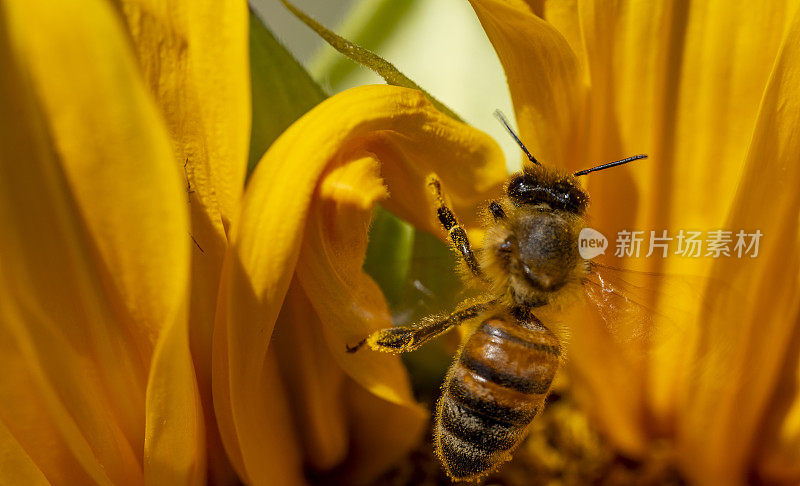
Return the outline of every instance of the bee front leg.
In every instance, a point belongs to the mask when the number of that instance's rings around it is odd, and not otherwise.
[[[468,236],[465,230],[458,221],[454,213],[447,205],[442,194],[441,185],[440,181],[434,176],[429,176],[428,183],[439,204],[437,211],[437,216],[442,226],[447,233],[455,250],[461,255],[463,261],[472,274],[480,279],[484,279],[485,277],[472,249]]]
[[[435,338],[466,321],[475,318],[495,302],[493,301],[469,306],[455,312],[446,317],[433,319],[407,327],[396,327],[379,330],[369,336],[353,346],[347,346],[347,353],[354,353],[366,344],[370,348],[374,350],[398,354],[413,351]]]

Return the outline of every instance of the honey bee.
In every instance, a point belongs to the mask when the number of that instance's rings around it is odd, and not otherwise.
[[[537,309],[570,295],[582,285],[589,272],[589,262],[581,257],[578,250],[579,231],[584,227],[588,197],[578,184],[576,177],[646,157],[639,155],[569,174],[542,165],[534,158],[498,110],[496,115],[525,153],[532,164],[508,179],[503,197],[488,204],[486,232],[482,248],[473,250],[466,232],[445,201],[439,180],[431,176],[429,185],[438,203],[437,216],[464,268],[463,274],[483,291],[483,297],[463,304],[448,316],[424,320],[416,325],[379,330],[347,350],[354,353],[365,344],[373,350],[394,353],[412,352],[434,338],[467,321],[483,319],[460,348],[449,370],[437,404],[434,431],[435,452],[452,480],[478,480],[511,458],[512,453],[525,438],[528,426],[541,410],[562,359],[562,346],[558,337],[536,317]]]

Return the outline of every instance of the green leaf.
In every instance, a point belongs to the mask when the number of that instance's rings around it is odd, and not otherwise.
[[[436,237],[426,232],[417,230],[411,225],[380,206],[376,206],[369,234],[369,242],[363,268],[377,283],[386,297],[395,320],[394,325],[407,325],[433,313],[449,313],[463,299],[462,285],[456,270],[456,257],[451,248]]]
[[[363,268],[376,282],[383,292],[391,307],[396,306],[402,298],[408,281],[415,236],[415,230],[411,225],[401,220],[380,206],[376,206],[374,211],[370,230],[368,247]]]
[[[398,70],[395,66],[374,53],[355,44],[332,32],[300,10],[286,0],[281,0],[284,5],[299,19],[313,30],[329,44],[344,55],[379,74],[388,84],[398,86],[415,89],[423,93],[439,111],[456,120],[464,122],[457,114]]]
[[[268,148],[286,128],[312,108],[328,97],[325,93],[291,54],[272,34],[256,14],[250,11],[250,51],[252,103],[252,122],[248,168],[249,175]]]
[[[404,23],[422,3],[422,0],[361,0],[355,4],[342,24],[337,27],[341,35],[354,43],[374,50],[387,41],[400,25]],[[355,62],[330,49],[323,49],[313,61],[309,67],[309,72],[317,79],[324,79],[332,86],[337,86],[360,66]]]

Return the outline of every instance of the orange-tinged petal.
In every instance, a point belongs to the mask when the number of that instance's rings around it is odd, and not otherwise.
[[[602,321],[593,313],[588,313],[565,321],[570,328],[570,336],[566,343],[568,350],[565,368],[574,383],[573,393],[592,419],[596,420],[603,432],[612,436],[616,447],[634,457],[646,450],[648,438],[646,429],[642,425],[641,420],[645,414],[641,385],[641,356],[620,345],[620,341],[610,334]]]
[[[503,66],[507,78],[521,137],[534,156],[544,164],[574,167],[580,154],[576,143],[582,116],[585,90],[577,58],[566,39],[550,24],[533,14],[529,6],[523,0],[469,0],[473,7]]]
[[[174,144],[174,163],[185,175],[186,197],[191,208],[191,237],[195,243],[192,254],[192,285],[190,307],[191,345],[207,422],[211,471],[220,482],[231,480],[214,422],[211,394],[211,345],[220,272],[227,242],[227,231],[236,214],[243,189],[248,155],[251,117],[248,45],[248,10],[246,1],[220,2],[211,0],[191,1],[121,0],[121,10],[133,39],[134,46],[147,83],[162,111]]]
[[[4,289],[0,288],[0,301],[3,311],[4,326],[0,328],[0,335],[2,367],[7,376],[0,385],[0,406],[3,420],[20,445],[29,455],[49,481],[57,483],[83,484],[87,483],[112,484],[94,457],[80,426],[84,423],[83,416],[74,421],[65,410],[69,407],[59,397],[51,382],[67,378],[95,394],[98,387],[95,383],[89,385],[74,373],[69,377],[63,369],[61,375],[43,369],[37,362],[30,344],[31,338],[20,331],[18,322],[28,322],[16,313],[12,314],[13,305]],[[107,437],[116,431],[103,433],[101,448],[114,441]],[[140,478],[141,474],[132,463],[130,469],[133,478]],[[100,443],[99,434],[94,434],[95,441]],[[73,354],[67,358],[77,361],[77,357]],[[57,358],[64,360],[63,350]],[[103,409],[99,413],[108,413]]]
[[[359,340],[353,329],[360,329],[361,338],[378,328],[391,326],[391,319],[382,292],[362,268],[367,242],[367,234],[374,202],[388,196],[380,176],[379,159],[385,164],[403,164],[398,160],[382,159],[381,147],[372,147],[366,146],[347,155],[348,161],[340,166],[336,161],[329,165],[317,190],[317,196],[312,202],[297,268],[297,276],[318,316],[327,345],[324,352],[332,354],[336,364],[371,393],[359,392],[352,398],[361,397],[352,404],[354,421],[353,452],[359,452],[349,458],[349,481],[366,481],[400,458],[421,437],[427,413],[420,406],[415,406],[409,393],[410,387],[399,360],[367,350],[354,354],[345,353],[346,346]],[[389,422],[391,426],[374,427],[373,422]]]
[[[241,218],[232,231],[232,250],[226,268],[217,332],[225,332],[226,348],[215,356],[215,371],[227,361],[227,369],[219,373],[230,383],[215,384],[215,393],[229,397],[230,415],[222,435],[235,444],[248,478],[258,484],[268,472],[262,470],[264,442],[270,435],[252,424],[263,413],[261,392],[251,385],[259,382],[272,331],[296,267],[298,279],[321,322],[329,352],[350,377],[377,397],[396,405],[406,424],[422,426],[422,412],[413,401],[402,364],[396,357],[366,351],[350,355],[345,352],[345,344],[356,342],[374,329],[392,325],[380,289],[361,271],[372,204],[387,196],[381,175],[392,197],[385,203],[407,219],[424,228],[435,228],[434,214],[424,179],[431,171],[440,174],[445,190],[450,190],[455,207],[465,219],[477,213],[476,203],[486,199],[506,176],[500,149],[490,138],[441,114],[418,91],[388,86],[370,86],[350,90],[325,101],[294,124],[273,145],[255,170],[243,201]]]
[[[178,321],[164,329],[155,349],[147,391],[147,417],[144,447],[145,453],[144,464],[146,482],[153,484],[204,484],[206,476],[205,426],[202,407],[189,345],[189,330],[185,321]]]
[[[15,3],[5,5],[0,21],[3,25],[0,49],[2,84],[0,136],[5,149],[0,156],[0,220],[15,231],[2,232],[0,244],[3,271],[0,286],[3,332],[10,350],[1,356],[3,369],[26,369],[19,377],[20,388],[1,392],[0,413],[10,432],[47,477],[122,484],[142,480],[145,419],[145,393],[152,352],[160,332],[170,326],[183,325],[188,277],[188,223],[179,174],[174,166],[166,130],[138,74],[138,68],[117,17],[104,1],[89,1],[51,5]],[[174,403],[176,410],[194,404]],[[5,380],[2,387],[14,386],[15,381]]]
[[[421,419],[429,412],[416,409],[411,409],[403,405],[390,402],[381,399],[350,379],[346,390],[349,408],[353,417],[358,417],[351,424],[351,442],[353,446],[349,451],[348,462],[343,474],[347,484],[364,484],[374,480],[376,476],[408,455],[408,451],[420,443],[421,437],[421,426],[426,422]]]
[[[585,164],[645,151],[650,159],[618,170],[589,176],[594,217],[614,232],[624,227],[654,229],[716,229],[725,222],[753,130],[759,103],[788,19],[794,10],[793,2],[777,2],[764,9],[754,10],[746,6],[732,8],[729,1],[691,3],[581,2],[579,12],[587,51],[591,98],[589,128],[581,138],[589,158]],[[697,269],[690,260],[668,258],[666,270],[679,273]]]
[[[296,278],[291,283],[274,331],[270,346],[275,352],[294,422],[301,438],[305,464],[317,471],[326,471],[338,467],[341,481],[358,484],[368,481],[396,461],[419,440],[420,411],[387,402],[368,392],[349,378],[333,358],[323,333],[324,327],[309,298]]]
[[[792,484],[797,482],[800,477],[800,332],[795,332],[789,346],[781,375],[774,389],[774,394],[770,399],[759,443],[759,449],[756,459],[757,463],[755,469],[757,477],[771,484]],[[800,314],[791,321],[796,323],[800,322]]]
[[[16,440],[5,425],[0,420],[0,477],[5,482],[12,484],[41,485],[46,485],[50,484],[31,458]]]
[[[590,123],[595,127],[613,119],[618,120],[618,133],[589,136],[590,152],[600,159],[628,152],[646,152],[651,156],[646,163],[603,178],[598,177],[590,184],[599,225],[614,233],[623,227],[648,229],[689,230],[741,229],[726,223],[754,127],[759,105],[792,5],[777,2],[768,9],[732,8],[729,2],[701,2],[686,6],[667,2],[650,9],[633,2],[616,10],[599,5],[581,12],[587,46],[595,46],[589,54],[593,100],[603,105],[594,106]],[[652,416],[642,424],[660,433],[673,433],[675,415],[682,412],[690,364],[698,359],[686,344],[696,338],[693,331],[706,325],[701,321],[685,321],[685,339],[675,339],[651,357],[645,382],[650,384],[646,399]],[[708,263],[680,257],[649,261],[650,269],[676,274],[705,274]],[[617,209],[621,199],[639,210],[624,214]]]
[[[721,258],[714,263],[712,274],[743,293],[745,299],[709,296],[713,307],[704,315],[700,346],[712,349],[715,343],[727,343],[731,350],[725,353],[712,353],[703,364],[703,372],[691,384],[680,424],[681,455],[686,468],[699,484],[744,483],[753,445],[759,442],[760,428],[770,411],[770,399],[775,393],[784,363],[796,358],[791,347],[799,332],[796,319],[800,311],[800,233],[798,227],[800,168],[796,160],[800,149],[800,100],[796,88],[800,82],[800,15],[795,15],[792,25],[779,53],[763,98],[739,189],[736,194],[727,227],[762,232],[758,256],[748,261]]]
[[[322,330],[322,325],[307,295],[295,277],[290,285],[270,343],[276,354],[283,384],[291,404],[292,415],[302,443],[304,454],[304,462],[314,469],[322,471],[331,469],[343,461],[348,452],[348,412],[345,405],[345,374],[336,363],[328,350]]]
[[[232,373],[240,371],[232,369],[231,363],[241,362],[232,357],[231,350],[244,348],[239,341],[229,342],[229,324],[226,319],[228,309],[233,309],[229,301],[234,295],[227,288],[246,289],[249,284],[243,271],[228,271],[224,270],[213,347],[213,387],[214,409],[221,438],[231,463],[242,480],[249,484],[263,484],[294,485],[303,483],[300,443],[293,427],[291,412],[283,390],[274,349],[264,353],[257,364],[249,356],[246,365],[254,384],[251,390],[242,390],[235,387]],[[238,411],[247,417],[240,427],[234,420],[233,391],[240,395],[247,394],[245,406],[239,404]],[[230,265],[233,259],[228,259],[225,264]],[[243,296],[238,296],[237,302],[241,301]],[[256,298],[251,294],[248,301]]]

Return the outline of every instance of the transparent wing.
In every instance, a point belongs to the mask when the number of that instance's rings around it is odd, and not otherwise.
[[[740,335],[736,332],[737,322],[742,317],[734,314],[738,306],[729,305],[749,298],[725,281],[713,277],[642,272],[621,269],[592,262],[589,275],[584,280],[585,307],[583,329],[598,346],[610,347],[632,366],[647,366],[654,372],[664,373],[696,380],[702,378],[706,384],[731,377],[718,374],[725,368],[721,363],[735,362],[734,355]],[[725,327],[711,329],[712,322]],[[573,336],[577,340],[579,331],[575,329]]]
[[[614,338],[622,343],[638,342],[648,349],[657,335],[660,341],[684,338],[696,330],[703,315],[711,310],[703,297],[709,292],[724,292],[729,294],[734,291],[723,282],[713,280],[707,277],[668,274],[627,270],[592,262],[589,274],[584,280],[584,293],[590,305],[589,312],[595,313]]]

